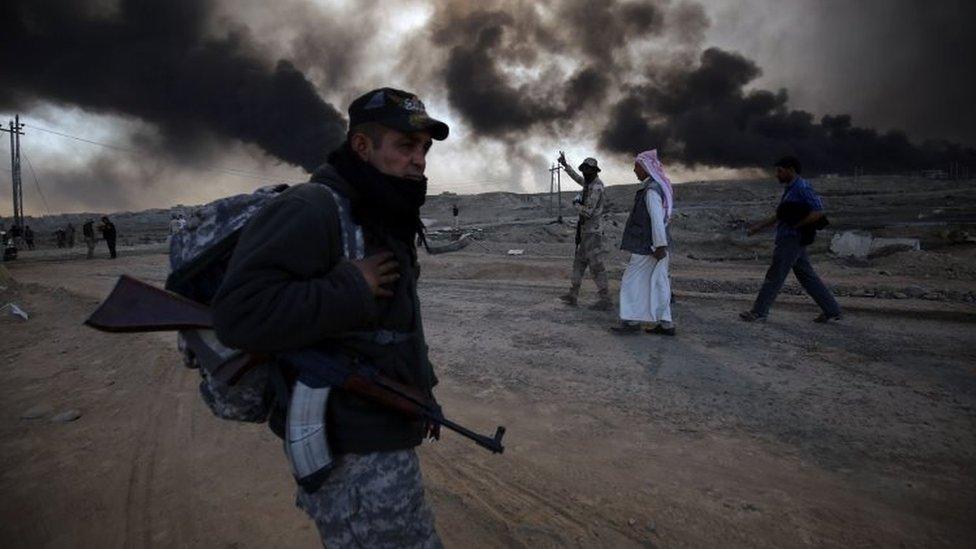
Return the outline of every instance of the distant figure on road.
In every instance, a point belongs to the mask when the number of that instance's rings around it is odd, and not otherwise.
[[[654,149],[639,154],[635,160],[634,173],[643,184],[636,194],[633,208],[627,220],[622,237],[621,249],[631,252],[630,261],[623,275],[620,290],[620,324],[610,328],[617,335],[640,334],[641,322],[654,323],[646,332],[663,335],[675,335],[671,309],[671,289],[669,273],[669,261],[670,237],[668,228],[674,204],[672,186]]]
[[[111,257],[113,259],[117,257],[116,252],[116,244],[117,234],[115,225],[111,222],[107,216],[101,217],[102,223],[99,227],[99,230],[102,234],[103,239],[105,240]]]
[[[598,176],[600,170],[596,158],[587,158],[578,166],[582,176],[567,163],[564,154],[561,150],[558,160],[570,177],[584,188],[579,202],[574,202],[579,213],[576,235],[576,245],[570,291],[559,298],[567,304],[576,307],[583,276],[588,266],[598,288],[599,300],[589,308],[595,310],[611,310],[612,302],[609,296],[607,275],[604,265],[606,255],[602,223],[604,207],[604,185]]]
[[[22,227],[15,223],[11,227],[9,231],[11,239],[14,245],[18,250],[24,248],[25,246],[23,239]]]
[[[62,227],[58,227],[55,232],[56,243],[58,248],[64,248],[66,245],[66,230]]]
[[[24,239],[28,250],[34,250],[35,247],[34,242],[34,233],[29,226],[25,226],[24,231]]]
[[[76,230],[72,223],[68,222],[65,229],[66,235],[66,241],[68,248],[73,248],[75,244],[75,236]]]
[[[456,203],[452,206],[453,224],[453,228],[455,231],[459,230],[459,208]]]
[[[94,220],[89,218],[85,222],[82,228],[83,236],[87,250],[87,259],[93,259],[94,257],[95,243]]]
[[[747,234],[751,236],[775,224],[776,228],[775,245],[772,262],[759,293],[751,310],[740,313],[740,318],[746,322],[765,321],[772,305],[791,269],[804,289],[821,308],[823,312],[813,320],[821,324],[841,320],[841,310],[834,297],[815,272],[809,260],[806,247],[813,242],[815,231],[826,223],[822,201],[807,181],[800,177],[801,165],[798,159],[788,155],[775,163],[777,180],[785,186],[776,214],[749,227]]]
[[[169,223],[169,227],[170,235],[173,235],[180,231],[181,227],[181,224],[177,214],[173,213],[171,216],[171,220]]]

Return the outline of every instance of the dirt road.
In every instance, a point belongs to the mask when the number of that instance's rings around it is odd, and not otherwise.
[[[427,487],[445,544],[455,547],[564,546],[606,547],[967,546],[976,534],[970,511],[976,506],[976,352],[972,348],[976,326],[959,304],[929,303],[915,316],[907,303],[860,311],[854,298],[841,301],[853,311],[842,325],[823,327],[809,322],[817,311],[802,298],[783,305],[767,325],[742,324],[735,319],[742,296],[709,299],[681,293],[676,309],[678,338],[615,338],[605,331],[613,316],[561,306],[557,300],[569,264],[558,258],[519,266],[507,258],[452,256],[425,259],[422,293],[426,326],[441,383],[437,395],[451,416],[484,432],[504,423],[509,431],[506,454],[494,457],[451,435],[421,448]],[[197,373],[181,368],[170,336],[112,336],[87,330],[79,324],[121,271],[159,282],[165,275],[165,256],[148,253],[111,261],[68,259],[11,264],[18,283],[0,292],[0,302],[16,301],[32,315],[27,322],[0,317],[0,363],[8,374],[0,389],[0,517],[0,544],[6,547],[68,546],[311,547],[318,542],[312,526],[293,505],[294,493],[278,441],[264,426],[234,424],[213,418],[196,396]],[[71,423],[50,422],[48,417],[70,408],[82,413]],[[956,310],[955,322],[936,314],[941,307]]]

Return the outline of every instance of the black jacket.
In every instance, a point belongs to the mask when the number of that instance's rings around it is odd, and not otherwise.
[[[263,207],[247,224],[235,249],[224,280],[214,300],[214,322],[217,335],[226,345],[251,351],[270,353],[323,346],[340,349],[344,355],[373,363],[386,375],[429,394],[436,380],[427,357],[417,294],[418,268],[413,244],[392,239],[387,235],[365,231],[367,257],[382,248],[393,251],[401,267],[392,299],[375,299],[357,267],[343,257],[337,204],[325,184],[345,195],[355,198],[355,193],[328,164],[314,174],[312,182],[295,186]],[[335,453],[363,453],[410,448],[422,442],[424,425],[338,389],[334,391],[328,407],[329,439]],[[344,332],[375,329],[414,333],[413,339],[390,346],[358,340],[334,339]]]

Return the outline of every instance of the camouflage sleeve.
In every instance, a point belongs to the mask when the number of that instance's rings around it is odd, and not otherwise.
[[[571,166],[567,163],[563,163],[563,167],[567,174],[572,179],[581,186],[585,185],[584,177]]]
[[[312,192],[286,194],[270,203],[251,219],[245,228],[235,249],[225,278],[213,304],[215,329],[219,339],[226,345],[252,351],[272,352],[306,347],[320,342],[329,335],[367,327],[376,315],[374,297],[358,268],[341,257],[340,230],[335,203],[330,196],[317,196]]]
[[[602,204],[603,199],[604,189],[602,185],[592,185],[587,193],[586,202],[581,206],[580,215],[585,218],[589,218],[592,217]]]

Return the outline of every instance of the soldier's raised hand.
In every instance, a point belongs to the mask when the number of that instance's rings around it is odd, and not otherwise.
[[[560,150],[559,153],[558,162],[561,164],[565,165],[566,163],[564,152]]]
[[[393,252],[384,251],[361,260],[353,260],[352,263],[359,269],[370,288],[374,296],[384,298],[393,297],[394,293],[382,286],[396,281],[400,277],[399,270],[399,263],[395,260]]]

